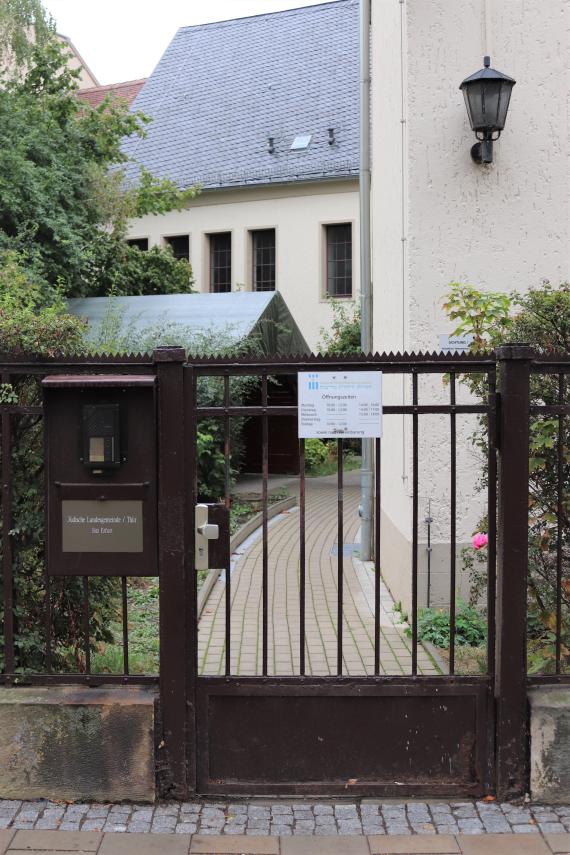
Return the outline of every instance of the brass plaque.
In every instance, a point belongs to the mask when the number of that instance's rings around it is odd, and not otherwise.
[[[62,500],[62,552],[137,553],[143,551],[143,502],[135,500]]]

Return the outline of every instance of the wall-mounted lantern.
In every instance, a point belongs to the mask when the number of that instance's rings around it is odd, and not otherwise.
[[[510,77],[491,68],[489,56],[484,56],[484,67],[464,80],[460,87],[463,92],[471,127],[479,141],[471,149],[471,156],[476,163],[491,163],[493,159],[493,142],[498,139],[505,125],[512,89],[516,81]]]

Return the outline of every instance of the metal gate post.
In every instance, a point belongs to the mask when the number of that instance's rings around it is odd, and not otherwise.
[[[496,677],[495,681],[497,794],[499,799],[515,798],[524,794],[527,787],[527,706],[526,683],[526,634],[528,546],[529,420],[529,396],[530,362],[534,352],[527,345],[511,344],[496,349],[500,381],[498,515],[497,586],[496,603]]]
[[[160,699],[162,730],[162,738],[158,754],[162,793],[169,798],[184,799],[187,794],[186,738],[187,732],[186,699],[188,624],[187,616],[188,600],[186,586],[185,559],[187,534],[186,530],[184,404],[184,374],[185,350],[177,347],[164,348],[154,351],[158,384],[158,554],[160,581]]]

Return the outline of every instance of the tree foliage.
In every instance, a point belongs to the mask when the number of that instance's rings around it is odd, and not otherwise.
[[[329,329],[321,329],[321,338],[319,344],[319,352],[326,355],[335,356],[346,354],[361,353],[361,312],[359,306],[352,304],[346,304],[336,300],[330,300],[333,313],[333,318]]]
[[[20,70],[27,65],[34,45],[42,44],[52,36],[55,28],[53,22],[47,16],[43,7],[41,0],[3,0],[0,4],[0,81],[12,79],[18,75]]]
[[[562,553],[562,656],[570,666],[570,494],[567,488],[570,481],[570,419],[542,415],[532,417],[530,422],[529,479],[529,636],[531,640],[531,668],[549,670],[554,666],[557,596],[557,539],[560,530]],[[570,285],[564,283],[557,287],[545,282],[523,294],[514,293],[510,295],[481,291],[469,285],[453,283],[445,307],[449,317],[460,324],[453,334],[473,334],[473,351],[491,349],[510,341],[529,343],[537,353],[545,355],[570,353]],[[568,402],[570,398],[569,378],[561,383],[557,374],[532,374],[530,384],[531,405],[554,405]],[[485,380],[481,375],[463,378],[473,393],[484,400],[486,393]],[[483,420],[473,440],[481,449],[486,450],[486,427]],[[558,459],[559,447],[562,453],[562,496],[558,492]],[[471,556],[471,564],[481,573],[483,561],[478,561]],[[485,521],[481,521],[479,530],[485,530]],[[482,483],[487,479],[483,472]]]
[[[27,43],[26,55],[16,75],[0,88],[0,266],[6,250],[16,251],[34,274],[71,297],[105,293],[110,287],[122,293],[148,293],[191,290],[191,271],[187,262],[176,260],[169,250],[159,248],[146,256],[126,249],[124,241],[129,218],[185,207],[195,195],[195,190],[179,191],[173,183],[142,170],[136,186],[126,186],[122,169],[125,159],[121,146],[124,137],[144,134],[148,119],[140,113],[130,113],[126,103],[108,100],[94,110],[76,98],[78,72],[68,69],[65,50],[44,18],[43,37]],[[10,0],[12,15],[0,17],[0,44],[13,40],[15,9],[20,9],[20,21],[28,21],[28,5],[39,22],[41,5],[27,0]]]

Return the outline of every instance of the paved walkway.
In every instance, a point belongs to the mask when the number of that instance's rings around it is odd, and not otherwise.
[[[281,802],[203,803],[166,804],[155,807],[144,805],[68,805],[46,802],[18,802],[0,801],[0,825],[6,826],[0,833],[0,855],[19,852],[38,853],[97,853],[101,855],[208,855],[379,855],[570,855],[570,806],[530,806],[500,805],[493,802],[379,802],[364,800],[359,803],[285,801]]]
[[[337,501],[336,476],[307,479],[306,498],[306,670],[307,674],[324,675],[336,673],[337,653]],[[269,523],[268,614],[269,637],[268,656],[270,674],[289,675],[299,673],[299,646],[300,628],[299,605],[299,510],[298,506]],[[353,553],[360,526],[358,514],[360,474],[355,471],[346,474],[344,493],[344,582],[343,673],[350,675],[374,674],[374,576],[372,565],[365,565]],[[262,538],[259,529],[234,555],[232,575],[231,673],[237,675],[261,674],[262,650]],[[221,577],[210,595],[199,624],[199,661],[201,674],[223,674],[225,649],[225,578]],[[387,588],[381,583],[381,673],[392,675],[411,674],[411,643],[402,625],[394,622],[393,601]],[[419,674],[436,674],[440,669],[421,646],[418,651]]]

